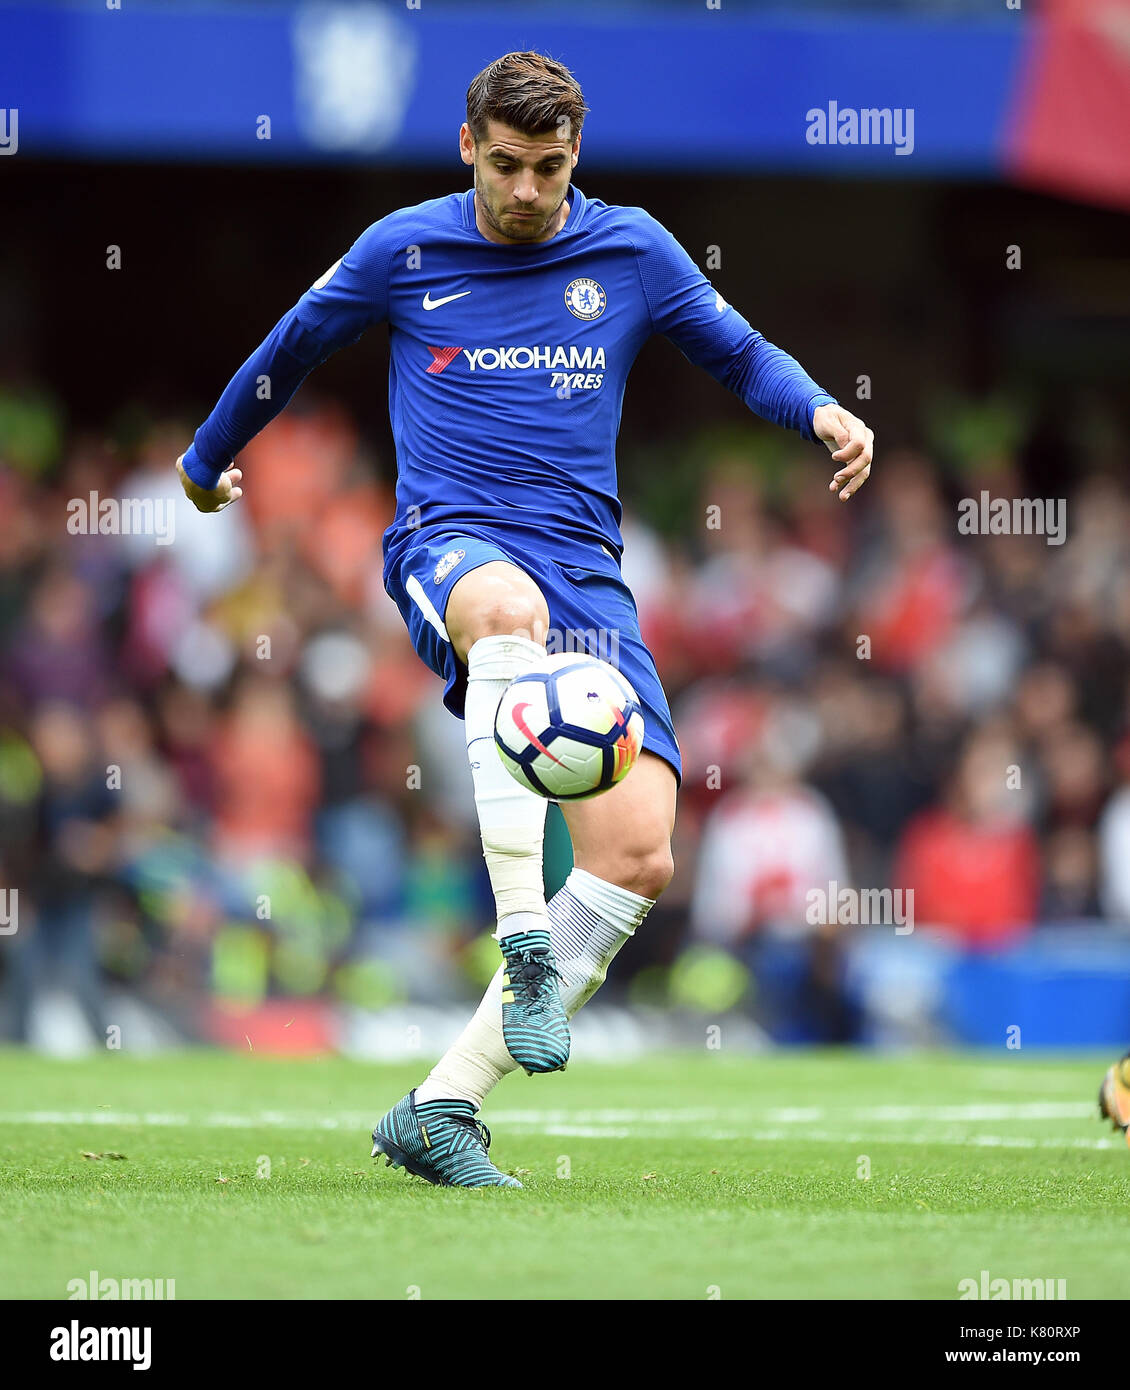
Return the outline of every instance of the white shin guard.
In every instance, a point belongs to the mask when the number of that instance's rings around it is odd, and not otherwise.
[[[492,635],[475,641],[468,654],[468,683],[465,711],[466,738],[484,854],[495,898],[498,923],[515,913],[537,915],[543,928],[546,911],[543,882],[542,855],[547,804],[544,799],[519,785],[508,773],[497,754],[493,739],[494,719],[503,691],[513,678],[545,656],[545,647],[520,636]]]

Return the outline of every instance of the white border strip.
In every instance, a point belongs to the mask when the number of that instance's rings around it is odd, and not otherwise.
[[[437,610],[428,597],[418,579],[411,574],[406,580],[405,589],[427,620],[433,627],[444,641],[450,643],[450,639],[444,623]]]

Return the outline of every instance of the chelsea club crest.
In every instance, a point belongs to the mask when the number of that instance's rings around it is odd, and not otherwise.
[[[566,306],[575,317],[584,320],[592,320],[600,316],[604,311],[607,301],[605,290],[598,282],[589,278],[579,278],[574,280],[566,287],[564,295]]]
[[[465,549],[456,549],[448,552],[439,560],[434,572],[434,583],[439,584],[465,556]]]

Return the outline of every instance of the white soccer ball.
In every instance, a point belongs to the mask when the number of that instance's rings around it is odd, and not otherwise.
[[[550,655],[517,677],[505,690],[496,713],[494,737],[502,762],[519,784],[553,801],[577,800],[598,795],[623,780],[638,760],[646,726],[638,697],[627,679],[611,665],[582,652]]]

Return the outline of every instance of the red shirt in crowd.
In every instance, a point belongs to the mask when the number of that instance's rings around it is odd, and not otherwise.
[[[1039,890],[1039,856],[1036,838],[1027,825],[985,826],[964,821],[945,808],[925,811],[910,822],[899,847],[893,877],[894,886],[914,890],[914,921],[918,927],[937,927],[953,932],[965,945],[991,947],[1028,932],[1036,918]]]

